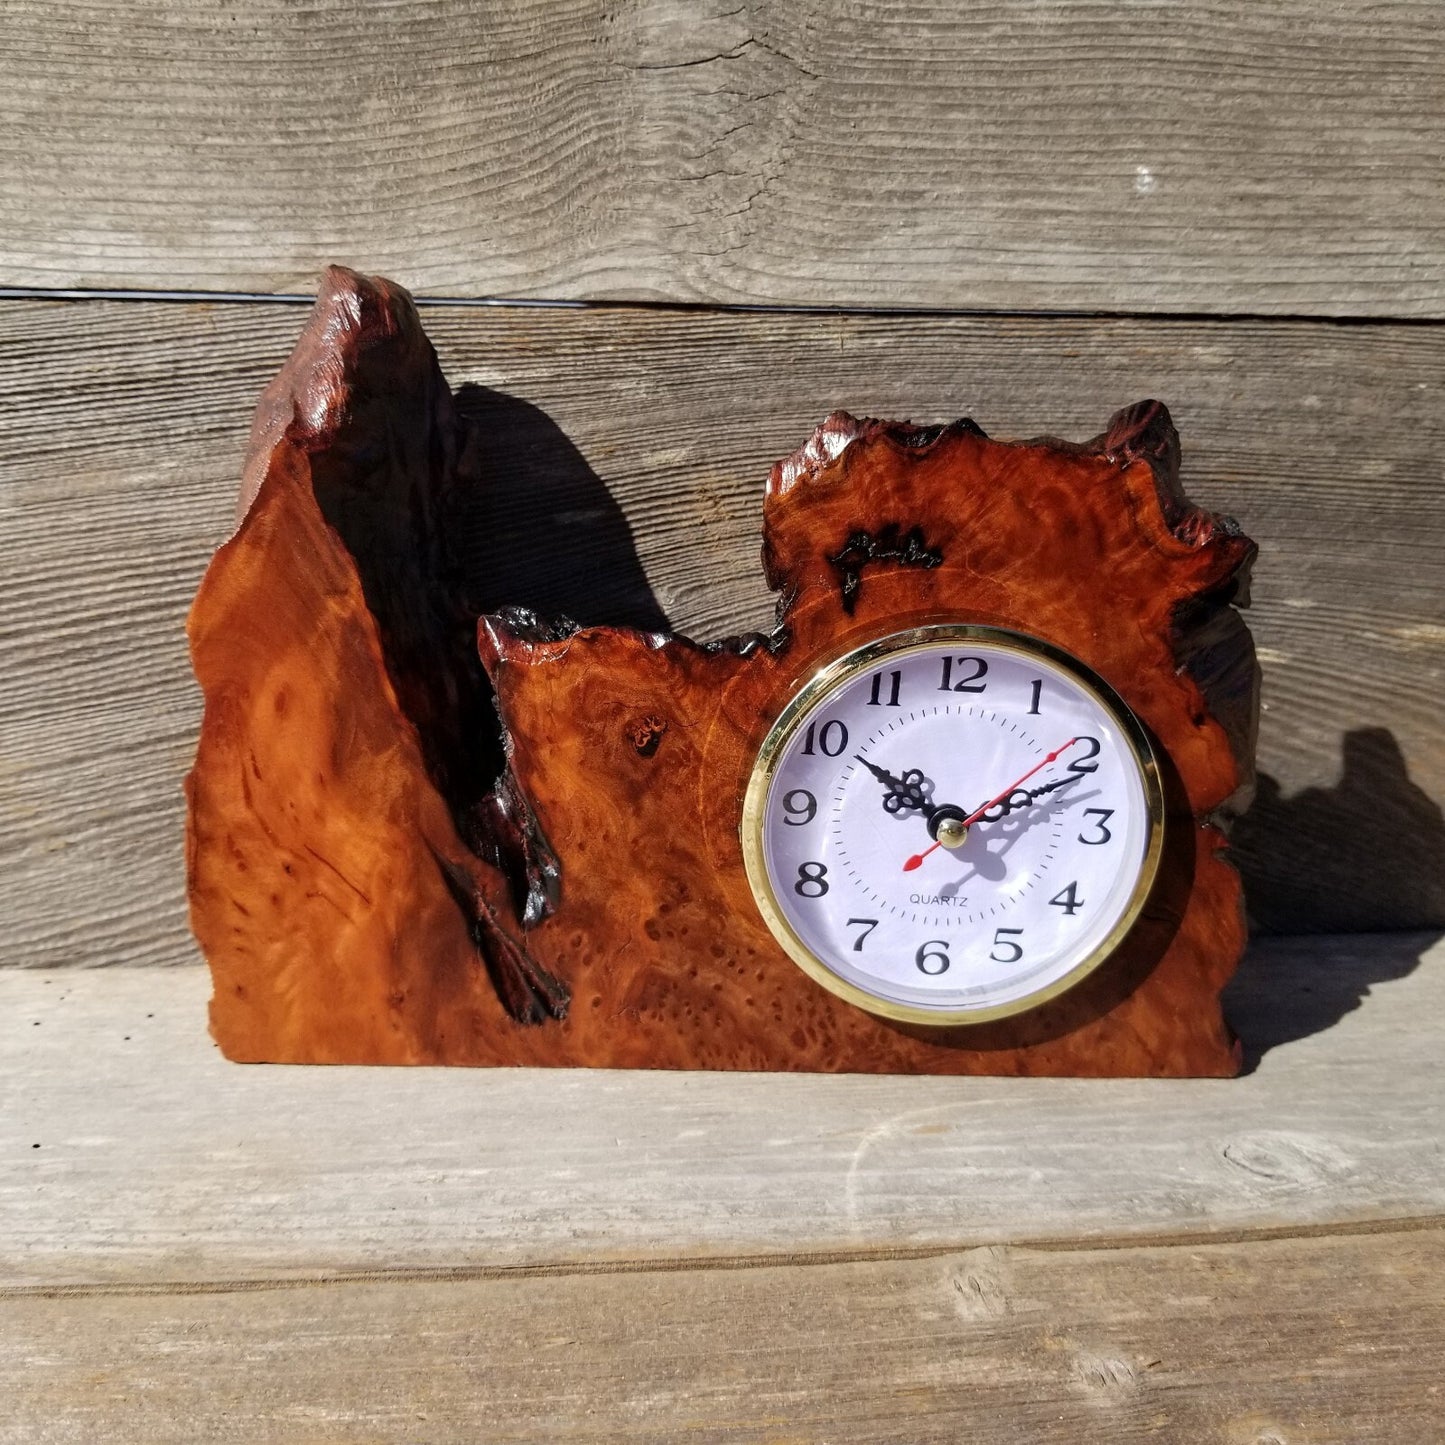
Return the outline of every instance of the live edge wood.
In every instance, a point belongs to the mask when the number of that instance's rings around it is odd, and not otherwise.
[[[1247,636],[1229,602],[1254,548],[1234,527],[1189,508],[1176,488],[1177,440],[1162,406],[1147,402],[1118,415],[1104,435],[1087,445],[991,442],[969,421],[933,431],[836,415],[771,475],[764,512],[764,559],[770,584],[785,599],[776,635],[716,649],[621,629],[594,628],[549,640],[495,618],[482,622],[481,647],[511,740],[511,768],[562,864],[563,903],[528,939],[529,950],[574,987],[565,1053],[576,1062],[655,1066],[960,1073],[1233,1074],[1238,1060],[1217,1003],[1245,942],[1238,876],[1219,856],[1223,835],[1206,821],[1248,784],[1256,672]],[[737,820],[757,745],[788,698],[826,657],[867,638],[941,616],[1022,629],[1061,644],[1115,684],[1176,764],[1161,880],[1144,918],[1106,969],[1046,1007],[996,1023],[952,1030],[914,1029],[872,1017],[816,986],[783,955],[758,915],[742,865]]]
[[[193,652],[208,706],[191,792],[191,918],[214,972],[213,1031],[229,1057],[244,1059],[1015,1074],[1233,1074],[1240,1060],[1218,1005],[1245,941],[1240,889],[1216,823],[1249,790],[1258,673],[1236,611],[1254,546],[1231,523],[1190,507],[1177,486],[1178,438],[1159,402],[1128,408],[1089,444],[991,442],[971,421],[929,430],[835,415],[770,477],[764,511],[764,566],[783,603],[776,633],[715,647],[619,628],[574,629],[515,613],[482,620],[478,643],[507,733],[504,769],[475,653],[457,644],[468,580],[454,575],[447,552],[448,514],[475,478],[434,359],[403,291],[333,270],[296,355],[261,406],[241,527],[209,571],[192,615]],[[915,1030],[876,1019],[820,990],[775,945],[750,899],[736,834],[740,799],[758,742],[787,697],[825,656],[865,637],[941,616],[1019,628],[1054,640],[1104,675],[1153,731],[1171,761],[1165,867],[1144,917],[1109,966],[1050,1006],[1014,1020],[952,1031]]]
[[[540,900],[555,867],[523,840],[504,790],[491,791],[484,749],[469,750],[464,734],[484,736],[485,680],[468,658],[471,626],[445,590],[445,498],[458,479],[450,395],[406,293],[335,270],[329,273],[295,352],[259,405],[242,491],[240,526],[208,568],[189,620],[193,662],[207,701],[195,766],[189,778],[188,873],[193,928],[215,971],[214,1028],[224,1049],[237,1058],[416,1062],[466,1056],[470,1040],[489,1037],[506,1024],[501,1001],[563,998],[561,986],[534,967],[505,921],[508,885],[497,867],[505,853]]]

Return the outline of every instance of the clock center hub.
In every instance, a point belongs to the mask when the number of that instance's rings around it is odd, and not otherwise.
[[[963,846],[969,835],[969,829],[961,816],[952,816],[948,812],[931,820],[929,830],[934,839],[946,849],[954,852]]]

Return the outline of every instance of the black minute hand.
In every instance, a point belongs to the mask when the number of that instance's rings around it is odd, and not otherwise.
[[[1037,799],[1069,783],[1077,781],[1077,775],[1071,774],[1038,787],[1026,790],[1016,790],[1006,798],[1001,800],[988,810],[979,815],[979,822],[999,822],[1010,813],[1028,807]]]

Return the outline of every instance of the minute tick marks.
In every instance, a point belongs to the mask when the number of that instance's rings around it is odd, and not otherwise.
[[[975,628],[934,628],[871,647],[833,666],[779,728],[759,839],[778,919],[769,923],[791,954],[822,982],[861,1004],[922,1021],[974,1017],[981,1010],[1009,1009],[1086,962],[1135,903],[1155,832],[1147,744],[1120,743],[1129,723],[1105,689],[1069,659],[1017,636]],[[926,700],[943,679],[955,691],[987,692],[987,700]],[[801,746],[811,727],[818,738],[830,728],[826,758]],[[1084,798],[1109,810],[1107,831],[1082,810]],[[1039,678],[1048,679],[1046,716],[1033,712]],[[785,797],[801,827],[776,818]],[[808,799],[830,798],[827,814],[809,812]],[[896,716],[879,721],[877,708],[891,702]],[[851,753],[837,745],[851,732]]]

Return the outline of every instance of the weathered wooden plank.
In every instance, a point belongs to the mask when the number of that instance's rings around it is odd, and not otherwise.
[[[448,1282],[388,1281],[224,1294],[0,1298],[0,1385],[8,1404],[0,1439],[42,1445],[120,1438],[199,1445],[214,1441],[609,1441],[1048,1442],[1172,1440],[1325,1445],[1435,1445],[1442,1404],[1437,1362],[1445,1340],[1445,1229],[1395,1234],[1108,1250],[981,1249],[927,1259],[803,1267]]]
[[[464,543],[488,559],[477,605],[527,601],[595,620],[646,622],[664,613],[681,629],[706,638],[765,625],[772,614],[756,562],[765,471],[834,407],[930,422],[970,411],[995,435],[1091,435],[1116,406],[1150,393],[1169,401],[1185,441],[1184,485],[1199,503],[1237,513],[1262,546],[1251,616],[1265,664],[1262,802],[1237,833],[1256,920],[1278,930],[1420,926],[1445,921],[1445,738],[1437,719],[1445,671],[1445,527],[1440,508],[1445,437],[1445,329],[1284,324],[677,314],[428,307],[424,314],[463,406],[479,423],[495,484]],[[251,405],[300,328],[299,311],[284,306],[10,303],[0,309],[0,566],[0,912],[7,924],[3,964],[182,962],[194,957],[183,919],[181,781],[192,755],[199,708],[181,636],[185,612],[210,552],[228,533]],[[676,476],[689,477],[692,504],[674,504]]]
[[[859,1255],[1044,1240],[1129,1240],[1387,1222],[1445,1213],[1445,1158],[1440,1147],[1445,1067],[1430,1021],[1445,1011],[1445,946],[1415,934],[1256,943],[1225,1003],[1258,1067],[1237,1082],[1078,1081],[569,1071],[243,1067],[224,1063],[204,1034],[208,978],[202,968],[0,972],[0,1206],[0,1285],[108,1284],[123,1286],[441,1270]]]
[[[1445,304],[1445,193],[1437,182],[1445,131],[1445,84],[1433,4],[1225,0],[1209,6],[1009,0],[874,5],[855,0],[628,0],[622,4],[517,0],[497,5],[277,3],[177,7],[162,0],[52,4],[10,4],[0,65],[0,284],[298,291],[330,260],[395,274],[421,292],[899,306],[1441,315]]]

